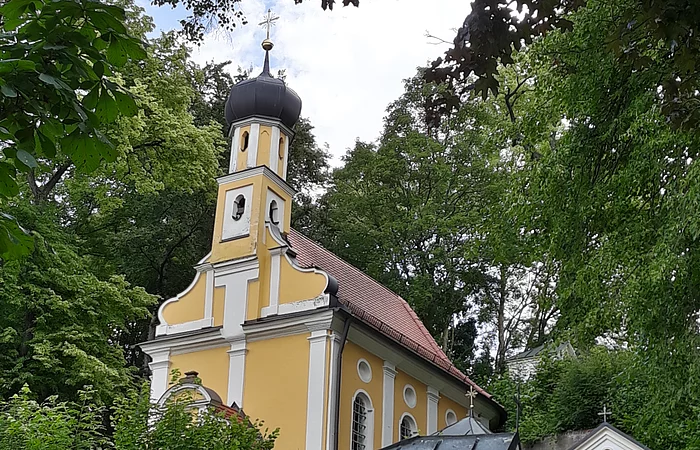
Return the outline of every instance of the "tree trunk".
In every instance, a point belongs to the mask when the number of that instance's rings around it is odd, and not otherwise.
[[[498,298],[497,334],[498,338],[498,345],[495,364],[495,369],[497,373],[501,373],[505,368],[506,345],[505,326],[505,308],[507,297],[507,271],[505,265],[501,264],[500,267],[500,278]]]

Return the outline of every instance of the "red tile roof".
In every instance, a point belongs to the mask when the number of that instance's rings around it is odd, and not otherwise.
[[[303,267],[316,267],[327,272],[338,281],[337,297],[342,304],[346,305],[353,315],[380,332],[426,360],[446,371],[460,381],[475,388],[478,392],[488,398],[492,397],[455,367],[405,300],[356,268],[292,228],[287,237],[292,247],[297,254],[297,263]]]

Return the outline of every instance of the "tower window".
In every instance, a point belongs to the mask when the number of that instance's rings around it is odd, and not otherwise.
[[[367,405],[362,395],[357,395],[354,400],[353,404],[352,427],[352,450],[365,450],[368,438],[366,434],[368,417]]]
[[[407,439],[414,436],[417,432],[417,427],[415,422],[412,417],[408,415],[404,415],[400,423],[400,440]]]
[[[246,151],[249,145],[249,132],[247,131],[246,130],[243,134],[242,139],[243,143],[242,141],[241,151]]]
[[[270,222],[276,225],[280,224],[279,223],[279,217],[278,206],[276,200],[272,200],[270,203],[269,210],[269,218]]]
[[[284,138],[280,136],[278,151],[279,158],[282,159],[284,158],[284,152],[285,154],[284,147]]]
[[[243,215],[245,211],[245,197],[242,195],[238,195],[234,201],[234,205],[232,217],[236,221],[240,220]]]

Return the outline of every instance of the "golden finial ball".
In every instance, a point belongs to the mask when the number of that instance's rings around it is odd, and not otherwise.
[[[267,39],[265,39],[262,43],[262,48],[266,51],[270,51],[274,46],[273,42],[271,40]]]

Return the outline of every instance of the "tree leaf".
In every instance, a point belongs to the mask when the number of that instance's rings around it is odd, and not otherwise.
[[[0,90],[4,96],[13,98],[17,97],[17,93],[15,89],[7,84],[6,84],[1,87],[0,86]]]
[[[66,91],[73,93],[73,89],[69,86],[63,81],[51,75],[44,73],[39,74],[39,79],[45,83],[53,86],[58,89]]]
[[[129,95],[125,93],[118,91],[113,91],[114,96],[115,94],[117,104],[121,113],[126,116],[133,116],[138,112],[138,108],[133,98]]]
[[[124,65],[127,61],[128,57],[127,53],[122,45],[121,41],[116,35],[112,35],[109,46],[107,49],[106,54],[107,60],[114,65],[120,67]]]
[[[30,153],[23,149],[18,149],[17,153],[16,158],[20,161],[25,165],[31,168],[37,168],[38,166],[36,159]]]
[[[108,90],[102,90],[99,100],[95,109],[95,113],[99,119],[107,123],[113,122],[118,115],[119,111],[117,104],[115,100],[110,94]]]

